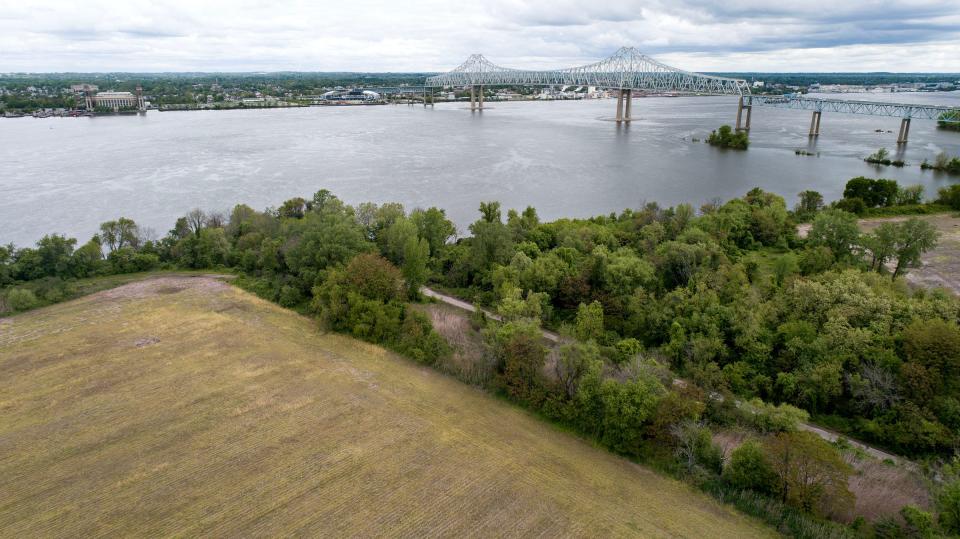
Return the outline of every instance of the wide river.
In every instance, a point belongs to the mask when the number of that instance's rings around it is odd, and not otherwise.
[[[903,185],[923,183],[928,197],[958,179],[918,168],[921,161],[942,151],[960,155],[960,133],[937,130],[933,121],[914,120],[903,156],[910,165],[902,169],[870,166],[861,159],[883,146],[895,153],[899,119],[824,113],[819,140],[808,141],[810,113],[757,107],[753,114],[750,150],[725,152],[696,141],[721,124],[734,122],[736,99],[728,97],[697,98],[645,98],[634,100],[634,122],[626,128],[610,121],[616,103],[612,100],[493,103],[482,113],[472,113],[461,103],[440,104],[433,108],[406,105],[191,112],[150,112],[143,116],[83,118],[0,119],[0,243],[30,244],[46,233],[64,233],[86,241],[103,221],[126,215],[161,236],[189,209],[226,210],[240,202],[260,209],[327,188],[349,203],[399,201],[409,209],[434,205],[444,208],[462,231],[476,218],[480,201],[500,200],[506,209],[535,205],[542,219],[603,214],[653,201],[666,205],[740,196],[755,185],[783,195],[792,207],[802,189],[820,190],[828,200],[840,197],[846,180],[859,175],[897,179]],[[929,94],[843,95],[848,99],[879,99],[960,106],[960,92]],[[816,157],[795,156],[796,148],[813,151]]]

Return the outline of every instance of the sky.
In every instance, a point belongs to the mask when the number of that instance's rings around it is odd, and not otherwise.
[[[866,72],[960,72],[960,0],[814,0],[792,1],[750,0],[526,0],[378,0],[184,0],[124,1],[0,0],[0,72],[307,71],[438,72],[454,68],[472,53],[481,53],[500,66],[534,69],[574,66],[600,60],[623,46],[631,46],[669,65],[696,71]]]

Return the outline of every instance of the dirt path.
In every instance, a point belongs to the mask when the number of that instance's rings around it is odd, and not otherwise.
[[[437,300],[451,306],[471,312],[477,312],[478,308],[470,303],[446,294],[441,293],[426,287],[422,287],[421,292],[426,296]],[[881,460],[888,459],[898,464],[903,464],[911,461],[873,447],[861,442],[843,436],[853,446]],[[799,429],[811,432],[830,442],[834,442],[842,436],[832,432],[812,424],[802,422]],[[542,330],[543,338],[558,344],[562,340],[558,334],[546,330]],[[486,309],[479,309],[489,318],[500,321],[500,316]],[[686,384],[682,379],[676,379],[673,384]]]
[[[426,287],[422,287],[421,292],[426,296],[435,299],[449,305],[471,312],[477,312],[478,308],[473,304],[445,294],[438,292]],[[555,343],[558,343],[562,340],[559,334],[546,330],[541,330],[543,337],[548,340]],[[502,320],[501,316],[486,309],[479,309],[488,318],[498,321]]]
[[[880,460],[889,460],[899,464],[913,463],[911,461],[865,444],[847,437],[827,430],[812,424],[806,423],[801,423],[799,429],[811,432],[828,441],[834,442],[841,437],[846,439],[850,445]]]

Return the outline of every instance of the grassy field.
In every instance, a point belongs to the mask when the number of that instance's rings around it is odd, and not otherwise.
[[[593,447],[477,390],[373,346],[340,336],[319,334],[313,322],[211,278],[172,276],[137,282],[0,321],[0,537],[333,535],[338,536],[634,536],[743,537],[772,535],[771,531],[683,485]]]

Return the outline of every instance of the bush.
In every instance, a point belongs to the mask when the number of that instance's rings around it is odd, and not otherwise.
[[[891,161],[889,158],[889,151],[885,148],[880,148],[879,150],[865,158],[864,161],[875,164],[890,165]]]
[[[796,431],[799,425],[809,420],[809,415],[806,411],[788,404],[776,405],[764,402],[759,399],[754,399],[741,405],[740,410],[746,418],[749,425],[761,432],[765,433],[788,432]]]
[[[121,274],[148,271],[156,268],[161,264],[158,255],[147,253],[140,253],[129,247],[124,247],[113,251],[108,255],[107,259],[110,265],[112,273]]]
[[[775,491],[776,476],[766,460],[760,443],[754,440],[746,442],[732,452],[728,464],[723,471],[723,480],[731,486],[740,489],[747,489],[764,494],[771,494]]]
[[[939,522],[941,527],[950,534],[960,534],[960,479],[956,479],[943,486],[936,500],[939,513]]]
[[[33,291],[23,288],[14,288],[7,293],[7,302],[11,309],[15,311],[24,311],[35,307],[40,303]]]
[[[937,202],[948,206],[954,210],[960,210],[960,184],[942,188],[937,191],[939,196]]]
[[[838,209],[858,215],[864,214],[867,210],[867,206],[863,199],[857,197],[852,198],[844,198],[835,202],[833,206]]]
[[[304,302],[304,299],[299,287],[289,285],[285,285],[281,287],[277,302],[284,307],[294,307]]]

